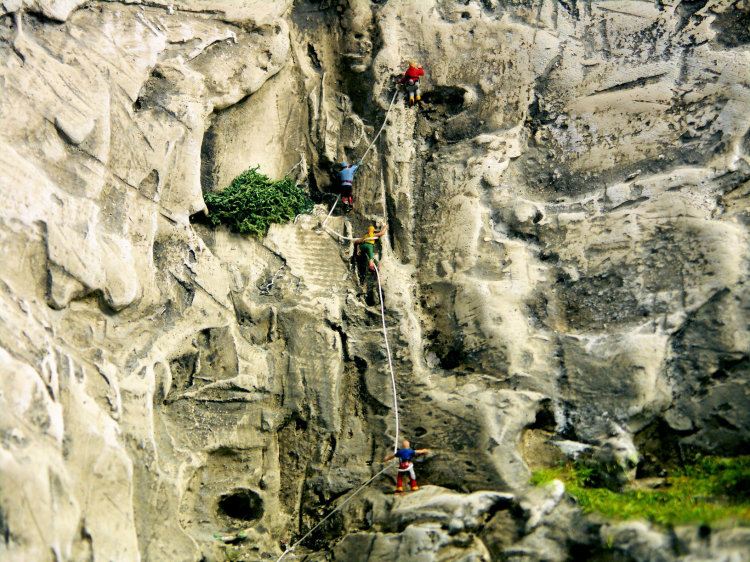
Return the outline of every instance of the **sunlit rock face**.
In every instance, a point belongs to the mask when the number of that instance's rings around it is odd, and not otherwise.
[[[0,341],[0,558],[12,560],[185,560],[277,557],[347,494],[380,470],[382,457],[392,451],[396,427],[376,280],[353,258],[353,246],[318,229],[334,201],[336,161],[365,159],[355,178],[355,212],[332,215],[326,225],[349,237],[388,222],[378,263],[399,400],[399,435],[431,453],[416,466],[420,483],[433,485],[407,498],[389,496],[395,471],[377,481],[304,545],[336,560],[429,559],[551,559],[600,554],[607,544],[640,561],[678,540],[669,552],[714,558],[748,550],[748,534],[727,529],[707,539],[687,527],[670,536],[645,524],[613,524],[585,518],[558,486],[528,491],[529,474],[579,450],[607,451],[631,478],[634,466],[647,475],[697,453],[747,453],[750,422],[748,386],[748,194],[750,183],[750,4],[746,0],[672,1],[348,1],[100,2],[20,0],[0,4],[1,67]],[[314,215],[272,228],[264,239],[241,236],[202,225],[203,192],[219,190],[241,171],[257,165],[272,178],[293,175],[319,203]],[[411,59],[425,67],[422,104],[413,109],[393,87]],[[248,538],[227,549],[212,536],[242,530]]]

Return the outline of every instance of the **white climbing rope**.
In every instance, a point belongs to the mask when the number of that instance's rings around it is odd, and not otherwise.
[[[345,500],[330,512],[317,524],[313,527],[300,539],[296,542],[280,556],[276,561],[279,562],[289,553],[290,553],[307,538],[318,528],[335,513],[339,511],[363,489],[396,464],[394,463],[388,465],[364,483]]]
[[[348,237],[341,234],[325,226],[328,220],[332,214],[340,198],[340,195],[338,195],[326,218],[321,225],[319,232],[324,231],[345,240],[355,241],[359,238]]]
[[[384,128],[387,121],[388,116],[398,93],[398,89],[396,89],[393,96],[380,129],[366,150],[363,156],[361,157],[360,161],[363,161],[365,157],[378,138],[382,132]]]
[[[369,145],[360,160],[360,164],[364,159],[381,134],[387,122],[388,116],[392,108],[398,93],[398,89],[396,89],[393,96],[386,113],[381,127],[371,143]],[[338,195],[326,218],[321,225],[321,229],[344,240],[348,240],[352,241],[357,240],[357,238],[347,237],[327,227],[326,224],[333,212],[337,204],[340,199],[340,195]]]
[[[337,194],[337,197],[334,203],[322,225],[324,228],[326,223],[329,219],[333,212],[341,196]]]
[[[398,449],[398,442],[400,427],[398,407],[397,389],[390,348],[387,333],[382,286],[379,270],[375,265],[381,309],[381,315],[384,339],[385,343],[392,386],[395,419],[394,456]],[[361,485],[345,500],[330,512],[319,522],[289,548],[278,558],[276,562],[281,562],[286,555],[290,553],[335,513],[339,511],[362,490],[396,464],[389,464]],[[360,239],[345,236],[327,227],[326,224],[340,199],[339,194],[320,228],[320,229],[345,240],[354,241]],[[374,144],[384,128],[398,91],[396,90],[386,113],[382,126],[360,160],[361,162]]]
[[[394,455],[398,450],[399,426],[399,417],[397,395],[397,391],[391,355],[387,333],[385,317],[385,311],[383,297],[382,286],[377,265],[374,265],[378,283],[379,295],[381,307],[381,316],[383,329],[383,333],[385,342],[392,385],[393,399],[394,403],[395,425],[394,450]]]
[[[399,421],[397,389],[396,385],[391,353],[387,333],[387,328],[385,318],[385,310],[383,296],[382,285],[378,267],[374,265],[378,283],[378,287],[381,309],[381,314],[383,333],[385,343],[392,386],[395,420],[394,451],[394,456],[398,449],[398,441],[400,428]],[[396,464],[389,464],[368,480],[362,484],[345,500],[330,512],[301,538],[297,541],[278,558],[276,562],[281,562],[286,555],[290,553],[335,513],[339,511],[363,489]]]
[[[326,227],[321,227],[328,233],[337,236],[342,239],[351,241],[355,241],[359,239],[357,238],[349,237],[342,235],[339,233],[333,230]]]

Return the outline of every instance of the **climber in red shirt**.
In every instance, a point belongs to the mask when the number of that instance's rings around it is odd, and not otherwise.
[[[421,65],[418,67],[416,62],[410,60],[409,67],[402,78],[397,82],[400,84],[405,84],[406,91],[409,93],[409,102],[412,106],[415,102],[415,95],[416,97],[416,101],[421,101],[421,94],[419,86],[419,80],[420,76],[424,76],[424,72]]]

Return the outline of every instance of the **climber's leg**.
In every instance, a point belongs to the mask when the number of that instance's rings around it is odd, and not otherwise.
[[[353,201],[352,193],[353,191],[352,184],[348,183],[343,183],[341,187],[342,193],[342,201],[344,205],[353,206]]]
[[[418,82],[415,84],[416,88],[416,101],[420,101],[421,99],[421,91],[419,87],[419,82]]]
[[[415,100],[414,100],[416,92],[417,92],[417,86],[414,84],[409,84],[405,87],[409,95],[409,105],[413,105]]]
[[[363,250],[367,257],[368,261],[368,266],[371,271],[375,271],[374,264],[374,245],[366,242],[362,243],[359,247]]]
[[[403,477],[401,472],[399,470],[397,477],[397,484],[396,491],[403,491]]]
[[[408,472],[410,479],[411,488],[413,491],[418,489],[418,487],[413,466],[410,466]]]

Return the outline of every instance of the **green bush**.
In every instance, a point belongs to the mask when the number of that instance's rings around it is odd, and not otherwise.
[[[299,214],[310,213],[313,207],[313,202],[294,182],[290,176],[276,182],[258,171],[259,166],[247,170],[235,178],[228,187],[217,193],[203,194],[209,212],[208,219],[215,226],[225,223],[233,232],[248,233],[265,236],[271,223],[284,223],[295,218]]]

